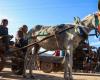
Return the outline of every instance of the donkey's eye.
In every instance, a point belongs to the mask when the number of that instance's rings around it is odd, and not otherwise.
[[[99,14],[97,14],[95,15],[100,16],[100,13],[97,13]]]
[[[98,14],[94,14],[95,18],[96,18],[100,17],[100,13],[96,13]]]

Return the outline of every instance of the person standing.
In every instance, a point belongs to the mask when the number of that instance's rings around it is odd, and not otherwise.
[[[22,28],[21,26],[17,32],[15,39],[15,45],[17,48],[21,48],[27,45],[28,43],[27,33],[28,27],[25,25],[22,26]],[[13,62],[17,64],[17,65],[13,67],[16,68],[16,72],[17,70],[16,74],[20,75],[24,74],[25,70],[24,72],[24,62],[25,56],[27,52],[27,48],[22,49],[20,50],[20,54],[17,55],[17,57],[21,59],[19,60],[21,61],[15,60],[17,62]]]
[[[22,28],[23,35],[25,40],[29,39],[27,37],[27,33],[28,29],[27,25],[23,25]]]
[[[15,43],[16,47],[18,47],[20,48],[26,46],[28,44],[28,40],[27,35],[28,27],[25,25],[22,26],[22,28],[21,26],[17,32],[16,39],[15,37],[15,41],[16,45]],[[23,52],[26,52],[27,51],[26,47],[24,50],[23,48]]]

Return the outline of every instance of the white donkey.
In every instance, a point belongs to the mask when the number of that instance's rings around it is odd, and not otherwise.
[[[31,58],[30,65],[30,75],[32,75],[32,67],[33,67],[32,65],[33,61],[37,61],[37,55],[40,48],[41,47],[46,49],[47,50],[52,50],[50,51],[59,49],[61,50],[65,50],[64,65],[64,79],[67,80],[71,80],[73,79],[72,74],[72,70],[73,58],[72,60],[73,55],[73,51],[79,44],[82,40],[86,39],[86,36],[87,38],[89,32],[94,29],[98,30],[97,29],[97,21],[99,21],[99,17],[100,16],[96,15],[100,13],[94,13],[96,14],[92,14],[87,16],[81,21],[80,21],[78,25],[72,24],[65,24],[51,27],[49,26],[38,26],[40,25],[36,26],[33,30],[32,28],[30,32],[29,30],[29,35],[30,33],[32,37],[32,35],[34,36],[31,42],[34,43],[36,41],[42,40],[44,38],[49,35],[55,34],[55,36],[43,41],[40,43],[35,44],[34,47],[34,54],[32,54],[30,60]],[[71,28],[69,27],[74,27],[74,28],[67,30],[60,34],[59,35],[59,31],[61,31],[67,28]],[[25,64],[25,70],[26,68],[27,59],[26,59]],[[27,56],[30,54],[28,53],[27,52],[26,57],[27,58]]]

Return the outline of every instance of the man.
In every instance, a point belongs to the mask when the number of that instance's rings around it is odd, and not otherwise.
[[[7,26],[8,24],[8,20],[7,19],[3,19],[0,26],[0,36],[8,35],[8,30]]]
[[[21,48],[27,45],[28,43],[27,33],[28,27],[26,25],[22,25],[24,26],[20,27],[18,31],[17,30],[17,34],[15,38],[15,46],[19,48]],[[27,48],[25,48],[21,50],[20,55],[19,53],[17,57],[23,60],[19,61],[17,59],[18,63],[17,64],[19,65],[13,66],[17,68],[18,67],[16,74],[19,74],[20,75],[24,73],[24,61],[25,55],[27,51]]]
[[[8,34],[8,30],[7,26],[8,24],[8,20],[7,19],[3,19],[0,26],[0,36],[2,37],[2,41],[4,45],[6,53],[9,49],[9,42],[10,40],[8,39],[13,37],[14,36],[9,36]]]
[[[26,46],[28,44],[27,33],[28,27],[25,25],[22,26],[22,28],[21,26],[17,32],[16,38],[15,39],[16,47],[20,47],[19,48]],[[26,47],[25,49],[23,49],[24,54],[27,50]]]
[[[27,25],[23,25],[22,28],[23,35],[25,40],[27,40],[27,33],[28,29]]]

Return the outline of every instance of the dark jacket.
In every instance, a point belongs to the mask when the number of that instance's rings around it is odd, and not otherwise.
[[[8,28],[4,27],[1,25],[0,26],[0,36],[3,36],[3,43],[8,44],[8,35],[7,37],[8,33]]]
[[[1,25],[0,26],[0,36],[7,35],[8,35],[8,28],[4,27]]]
[[[28,40],[25,40],[23,34],[23,32],[19,30],[18,32],[17,30],[17,34],[15,40],[15,46],[20,48],[26,46],[28,44]],[[23,52],[26,52],[27,51],[26,47],[24,50],[23,48]]]
[[[9,43],[8,32],[8,28],[4,27],[1,25],[0,26],[0,35],[2,38],[2,42],[5,47],[6,51],[9,49]]]

